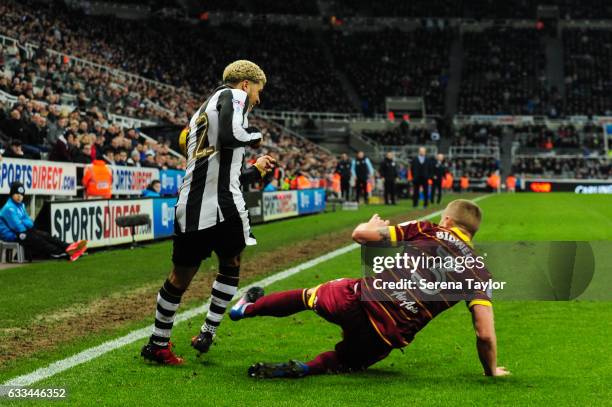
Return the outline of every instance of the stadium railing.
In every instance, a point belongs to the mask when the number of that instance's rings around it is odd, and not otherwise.
[[[1,90],[0,91],[0,101],[11,107],[18,102],[18,98],[12,95]]]
[[[378,159],[382,161],[387,152],[393,152],[395,160],[405,163],[409,163],[412,158],[418,154],[418,149],[423,145],[402,145],[398,146],[388,145],[380,145],[378,148]],[[438,152],[438,146],[434,144],[427,144],[428,155],[431,155],[435,156]]]

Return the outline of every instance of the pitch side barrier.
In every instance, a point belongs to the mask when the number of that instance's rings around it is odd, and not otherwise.
[[[517,189],[518,192],[523,192],[549,193],[554,192],[573,192],[579,194],[612,194],[612,180],[580,179],[565,179],[533,178],[529,178],[524,181],[524,189]]]
[[[171,237],[174,231],[174,209],[177,197],[163,197],[161,198],[140,198],[50,201],[45,202],[35,221],[36,227],[48,232],[53,236],[69,243],[84,239],[89,241],[89,247],[99,248],[131,243],[132,237],[130,229],[117,226],[116,219],[121,216],[134,215],[148,215],[151,220],[151,225],[135,227],[135,240],[139,242],[156,240]],[[245,200],[253,224],[325,211],[325,189],[299,190],[271,192],[245,192]]]

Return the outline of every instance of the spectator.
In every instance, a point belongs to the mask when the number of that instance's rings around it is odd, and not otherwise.
[[[79,150],[75,153],[73,158],[73,162],[77,163],[86,164],[91,164],[92,162],[91,153],[92,145],[89,143],[85,144],[83,144],[80,150]]]
[[[155,154],[152,152],[147,152],[145,162],[141,165],[144,167],[156,168],[158,167],[155,160]]]
[[[73,156],[74,150],[78,148],[79,144],[78,140],[74,133],[69,130],[64,134],[59,137],[49,155],[49,159],[53,161],[69,162],[73,162]]]
[[[103,149],[103,159],[101,159],[109,165],[115,165],[114,147],[108,146]]]
[[[274,192],[278,190],[278,180],[274,179],[273,179],[264,187],[263,191],[266,192]]]
[[[128,165],[127,161],[128,161],[127,151],[125,149],[121,148],[117,150],[117,154],[115,156],[115,163],[114,165],[122,166],[126,166]]]
[[[26,126],[22,118],[21,112],[17,109],[11,110],[9,118],[4,120],[0,125],[0,129],[9,137],[16,139],[23,140],[27,140],[27,135]]]
[[[143,192],[141,196],[146,198],[151,197],[161,197],[161,182],[158,180],[153,180]]]
[[[134,149],[131,154],[130,158],[126,161],[128,166],[137,167],[141,167],[140,158],[141,156],[139,151],[135,149]]]
[[[83,240],[70,244],[53,237],[46,232],[36,229],[32,221],[26,211],[23,201],[25,193],[25,187],[19,182],[14,182],[10,187],[10,197],[0,211],[0,237],[3,241],[14,242],[18,242],[28,250],[29,254],[38,257],[66,258],[73,262],[84,254],[87,248],[87,241]]]
[[[9,158],[18,158],[25,159],[30,158],[29,156],[25,154],[22,148],[22,144],[20,140],[12,140],[10,144],[9,149],[4,152],[4,157]]]

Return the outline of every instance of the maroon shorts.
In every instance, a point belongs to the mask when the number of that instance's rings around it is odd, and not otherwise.
[[[386,357],[392,349],[379,335],[373,327],[360,303],[359,279],[352,279],[344,278],[325,283],[318,287],[314,295],[312,307],[315,312],[328,321],[340,326],[343,331],[343,340],[336,344],[335,348],[338,358],[346,370],[357,370],[364,369]]]

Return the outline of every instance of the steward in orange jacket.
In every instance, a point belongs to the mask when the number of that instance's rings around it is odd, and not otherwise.
[[[112,191],[112,172],[103,160],[94,160],[92,165],[86,167],[83,178],[83,185],[85,189],[87,199],[103,198],[108,199],[111,197]]]

